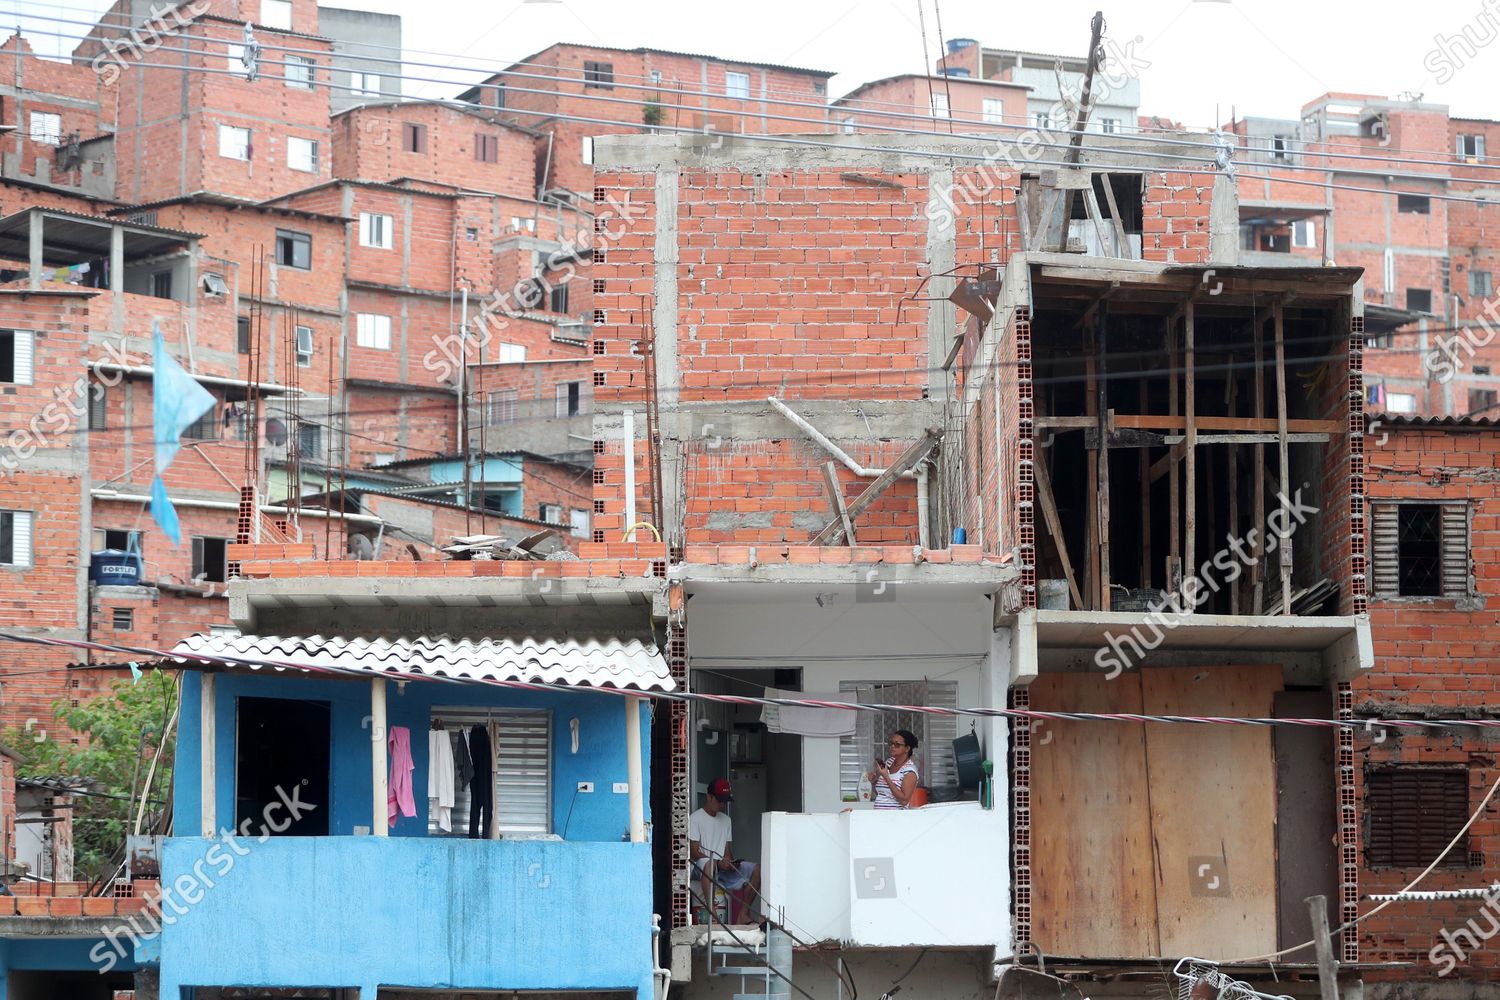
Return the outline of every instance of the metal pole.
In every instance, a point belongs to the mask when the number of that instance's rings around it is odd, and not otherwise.
[[[631,843],[644,843],[646,839],[645,832],[641,727],[640,707],[642,699],[637,696],[628,696],[625,701],[629,834]]]
[[[387,720],[386,682],[384,678],[373,678],[371,684],[371,724],[370,729],[372,772],[372,835],[385,838],[389,833],[388,805]]]

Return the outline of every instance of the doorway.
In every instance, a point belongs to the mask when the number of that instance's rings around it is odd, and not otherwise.
[[[331,705],[327,702],[245,697],[237,699],[237,726],[235,829],[240,832],[272,832],[284,836],[329,836],[330,820]],[[270,812],[270,807],[291,796],[295,787],[297,800],[313,808],[301,810],[301,816],[290,816],[283,807]],[[269,819],[280,825],[290,819],[290,825],[281,830],[267,829]]]

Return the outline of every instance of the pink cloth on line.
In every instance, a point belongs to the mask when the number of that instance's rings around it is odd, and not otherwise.
[[[413,761],[410,744],[410,732],[408,727],[389,727],[388,745],[390,773],[388,783],[388,823],[393,827],[398,814],[413,818],[416,814],[412,782]]]

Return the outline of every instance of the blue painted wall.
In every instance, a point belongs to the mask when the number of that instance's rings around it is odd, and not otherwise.
[[[432,706],[542,708],[551,711],[553,743],[552,832],[571,841],[620,841],[628,826],[628,796],[612,792],[613,783],[627,781],[624,699],[614,694],[563,690],[535,692],[432,682],[387,684],[388,724],[408,727],[413,739],[415,818],[398,817],[392,836],[426,836],[427,821],[427,733]],[[240,696],[325,701],[331,706],[332,744],[332,835],[353,835],[355,826],[371,826],[370,689],[368,681],[311,679],[271,674],[220,674],[216,685],[217,741],[217,815],[221,828],[231,824],[234,816],[235,704]],[[200,812],[201,680],[197,671],[185,671],[174,783],[174,806],[178,830],[197,833]],[[642,708],[642,747],[649,760],[649,710]],[[579,753],[572,754],[569,719],[580,719]],[[594,793],[576,793],[579,781],[595,782]],[[643,767],[646,801],[649,805],[649,769]]]
[[[216,882],[162,937],[161,997],[177,998],[180,987],[228,984],[252,986],[359,986],[369,998],[379,985],[443,989],[635,989],[640,1000],[651,1000],[651,847],[646,844],[349,837],[285,838],[243,842],[230,870],[201,862],[209,850],[225,846],[180,836],[167,842],[163,860],[163,887],[200,867]]]

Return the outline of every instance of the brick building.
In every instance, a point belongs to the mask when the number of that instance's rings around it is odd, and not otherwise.
[[[866,83],[833,102],[829,112],[831,119],[846,132],[915,129],[976,131],[988,126],[1013,127],[1026,120],[1029,86],[1002,80],[983,80],[965,77],[906,74]]]

